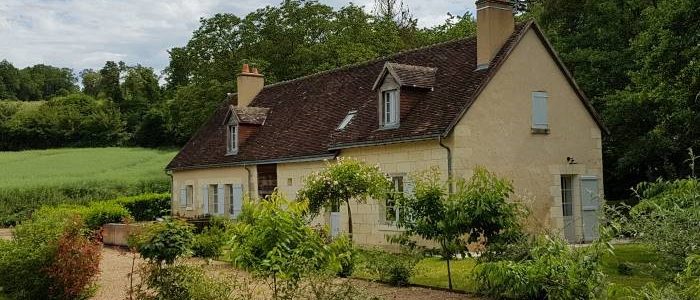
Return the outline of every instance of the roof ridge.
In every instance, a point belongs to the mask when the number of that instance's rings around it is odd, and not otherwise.
[[[476,36],[470,36],[436,43],[414,48],[401,50],[398,52],[368,60],[345,65],[330,69],[321,71],[314,73],[291,79],[274,83],[269,85],[265,85],[262,89],[294,82],[318,76],[326,74],[350,69],[367,65],[385,60],[402,55],[423,50],[454,43],[462,42],[476,38]]]

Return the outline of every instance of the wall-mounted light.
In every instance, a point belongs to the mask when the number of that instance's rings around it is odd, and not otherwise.
[[[570,164],[577,164],[577,163],[573,157],[566,157],[567,163]]]

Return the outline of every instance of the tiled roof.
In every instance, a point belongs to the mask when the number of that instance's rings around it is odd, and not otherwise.
[[[469,38],[447,42],[396,54],[388,57],[326,71],[300,78],[265,86],[249,106],[257,108],[268,108],[265,121],[241,144],[237,155],[226,155],[224,122],[230,106],[236,103],[235,94],[227,98],[170,163],[167,170],[213,166],[255,164],[274,161],[299,160],[334,156],[336,149],[361,145],[433,138],[447,135],[451,128],[472,103],[511,50],[529,28],[536,27],[532,22],[517,25],[515,31],[493,60],[490,68],[476,70],[476,38]],[[373,89],[375,81],[388,63],[405,81],[420,83],[415,85],[428,86],[426,73],[434,72],[433,90],[408,88],[401,92],[402,104],[405,97],[415,104],[401,108],[400,124],[397,129],[381,130],[378,125],[378,100],[377,91]],[[335,130],[348,112],[356,109],[357,114],[349,125],[341,131]]]
[[[436,68],[394,63],[389,62],[385,64],[384,69],[375,82],[373,89],[376,89],[381,83],[386,75],[387,74],[391,74],[398,82],[403,87],[408,87],[432,89],[435,83]]]

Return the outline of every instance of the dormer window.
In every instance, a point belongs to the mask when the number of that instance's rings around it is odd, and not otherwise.
[[[382,91],[382,107],[381,112],[382,120],[381,118],[382,123],[381,125],[386,128],[396,127],[399,123],[398,113],[399,107],[399,93],[397,89],[392,90],[388,90]]]
[[[238,151],[238,125],[236,124],[228,124],[227,129],[228,127],[227,136],[227,154],[236,154]]]

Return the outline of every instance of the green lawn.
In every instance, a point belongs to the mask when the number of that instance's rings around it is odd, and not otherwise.
[[[637,244],[621,244],[614,247],[614,254],[606,255],[603,260],[602,269],[607,276],[610,283],[617,289],[627,287],[638,288],[650,282],[662,283],[653,273],[653,263],[659,259],[649,246]],[[416,266],[410,281],[413,284],[445,288],[448,286],[446,263],[438,258],[423,258]],[[474,259],[469,258],[452,262],[453,285],[455,289],[470,292],[475,292],[474,282],[469,278],[476,263]],[[628,275],[619,274],[618,265],[623,262],[629,263],[632,267],[632,273]],[[377,280],[360,268],[352,276],[371,280]]]
[[[125,182],[134,182],[156,178],[167,178],[163,170],[166,165],[174,156],[177,152],[139,148],[114,148],[86,148],[78,149],[72,148],[22,151],[18,152],[0,152],[0,165],[3,169],[0,173],[0,189],[17,188],[29,188],[35,186],[54,186],[84,182],[114,181]]]
[[[132,195],[147,192],[166,192],[170,190],[170,179],[164,172],[164,168],[176,153],[172,150],[159,150],[139,148],[113,148],[85,148],[77,149],[71,148],[14,152],[0,152],[0,226],[13,225],[27,218],[33,210],[43,205],[53,205],[65,203],[83,204],[90,201],[108,199],[126,195]]]

